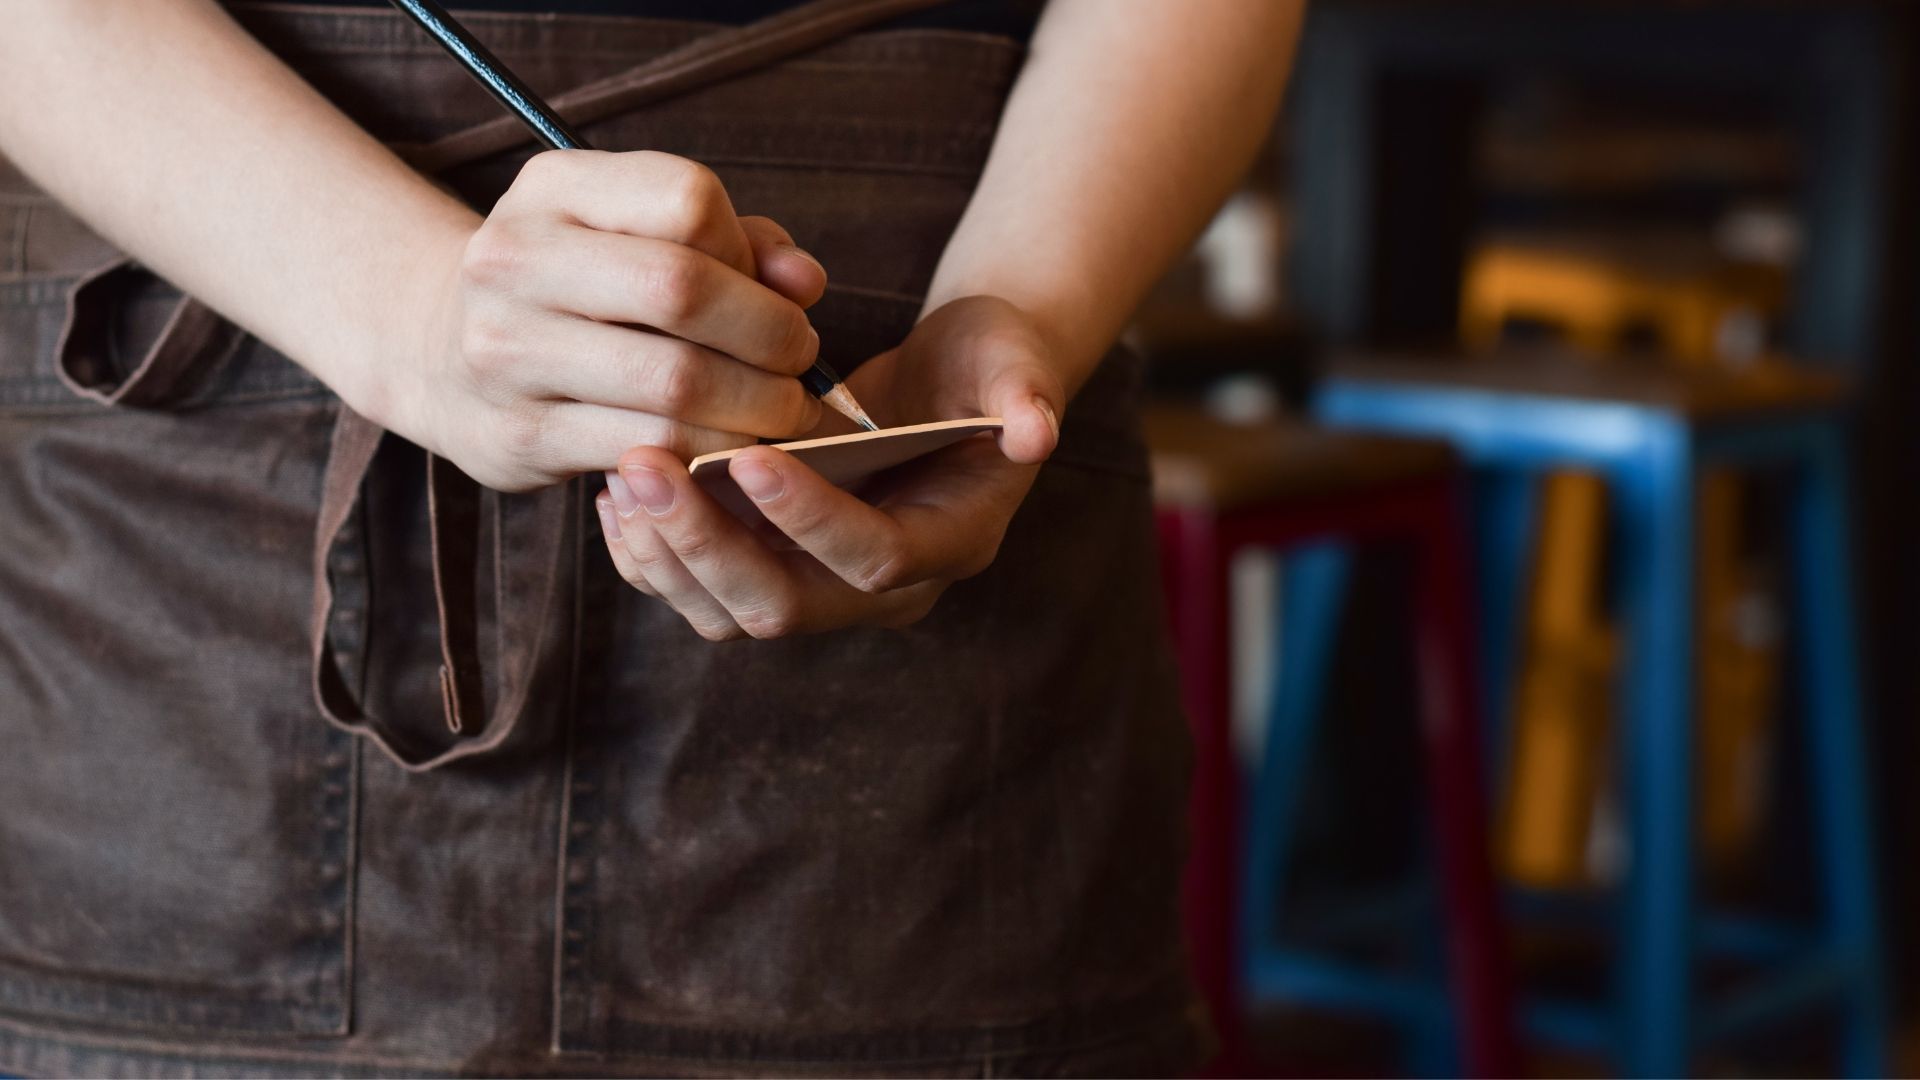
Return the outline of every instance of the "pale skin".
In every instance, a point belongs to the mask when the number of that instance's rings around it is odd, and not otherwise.
[[[422,178],[308,87],[208,0],[9,0],[0,47],[0,151],[114,242],[310,370],[354,409],[501,490],[523,491],[604,470],[609,487],[597,498],[609,555],[629,583],[669,604],[710,641],[909,623],[925,615],[948,584],[984,570],[1058,436],[1060,416],[1149,288],[1230,190],[1258,147],[1279,100],[1305,0],[1051,0],[1037,30],[978,189],[941,259],[920,321],[904,343],[861,366],[850,387],[883,425],[987,414],[1006,418],[999,440],[973,439],[898,470],[873,505],[833,487],[780,450],[756,446],[735,457],[730,471],[775,529],[746,529],[689,482],[685,462],[700,453],[837,428],[794,380],[819,350],[803,311],[825,290],[826,272],[777,222],[739,214],[710,170],[664,153],[556,152],[535,156],[486,219]]]

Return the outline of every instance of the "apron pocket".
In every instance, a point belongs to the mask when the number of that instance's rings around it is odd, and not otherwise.
[[[273,368],[240,363],[194,392],[204,407],[164,411],[88,405],[60,384],[53,348],[73,279],[33,279],[0,284],[0,555],[0,835],[0,1015],[171,1033],[336,1034],[348,1030],[357,753],[352,739],[323,722],[311,702],[306,637],[314,519],[335,403],[326,396],[267,389]]]

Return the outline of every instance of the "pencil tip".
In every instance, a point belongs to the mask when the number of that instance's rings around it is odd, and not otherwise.
[[[878,426],[860,405],[843,384],[836,384],[831,390],[822,396],[821,400],[842,415],[853,421],[865,430],[871,432],[879,430]]]

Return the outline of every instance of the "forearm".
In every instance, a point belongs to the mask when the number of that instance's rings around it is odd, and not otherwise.
[[[938,267],[928,301],[928,311],[963,295],[1000,295],[1029,312],[1050,341],[1069,393],[1078,387],[1119,333],[1145,293],[1195,236],[1245,170],[1267,132],[1285,82],[1305,0],[1242,0],[1114,5],[1108,0],[1052,0],[1033,40],[1031,55],[1009,102],[983,179]]]
[[[479,217],[422,178],[327,102],[233,22],[212,0],[11,0],[0,56],[0,151],[110,240],[307,367],[355,406],[378,417],[387,404],[374,371],[401,350],[418,348],[428,281],[454,263]]]

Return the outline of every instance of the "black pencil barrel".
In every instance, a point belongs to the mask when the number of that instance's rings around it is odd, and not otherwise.
[[[810,369],[798,377],[808,391],[816,397],[823,397],[843,381],[824,361],[817,361]]]
[[[451,54],[499,101],[528,125],[542,142],[552,149],[588,149],[587,144],[572,128],[514,75],[463,26],[454,19],[434,0],[390,0],[394,5],[414,20]]]

